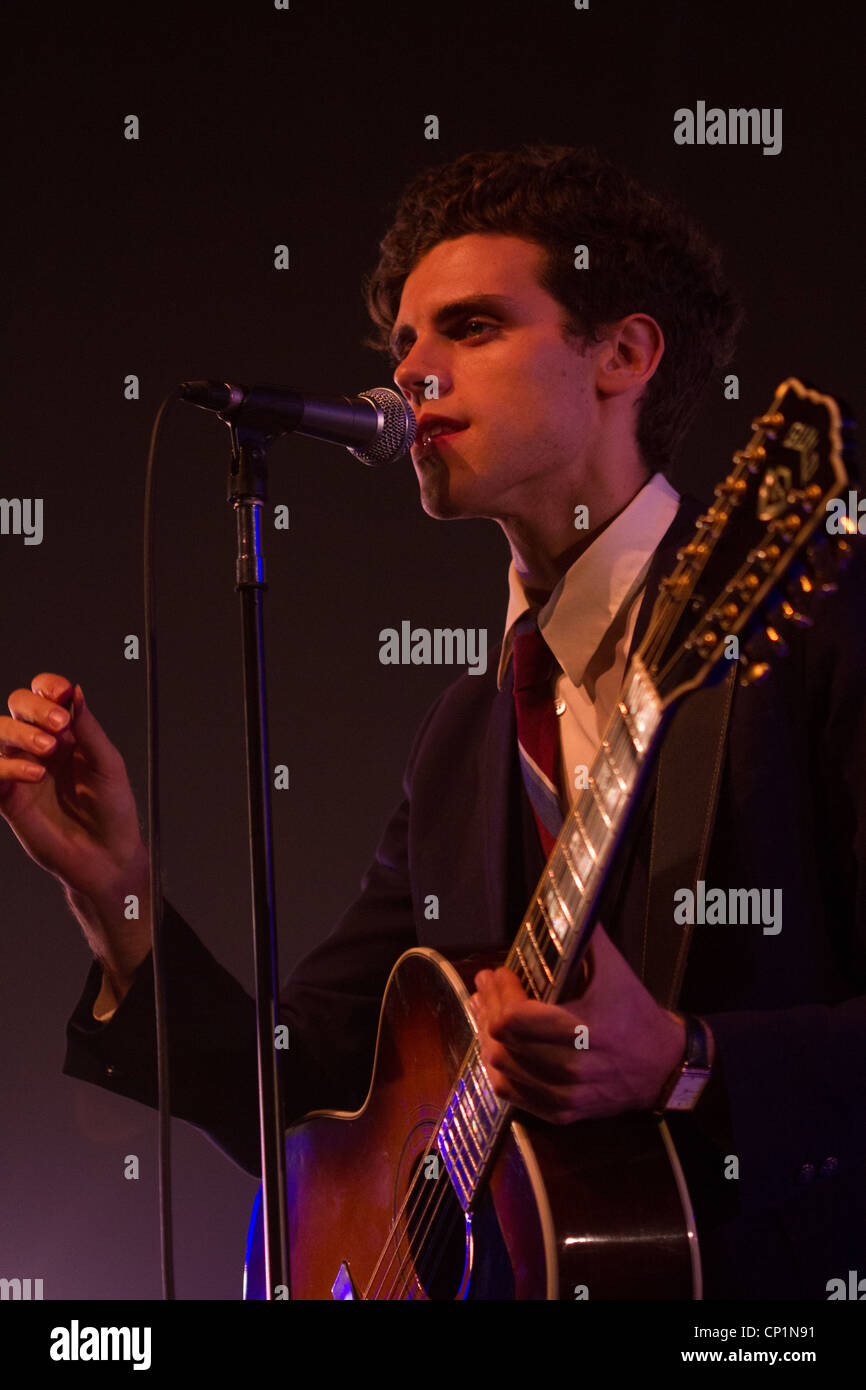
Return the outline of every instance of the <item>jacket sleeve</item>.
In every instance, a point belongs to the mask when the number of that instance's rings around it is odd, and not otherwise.
[[[288,1047],[279,1051],[285,1122],[290,1125],[314,1108],[355,1109],[362,1105],[370,1079],[380,1006],[388,976],[398,957],[417,942],[408,864],[410,792],[417,749],[445,691],[429,709],[414,741],[403,779],[404,798],[390,820],[361,883],[361,893],[331,934],[302,960],[280,990],[279,1021],[288,1027]],[[165,901],[164,924],[171,1105],[171,1114],[198,1127],[247,1172],[260,1175],[255,1002],[215,959],[172,905]],[[101,968],[94,960],[80,999],[68,1023],[64,1072],[155,1108],[158,1102],[152,960],[150,954],[139,968],[127,994],[109,1020],[100,1024],[91,1012],[101,986]]]

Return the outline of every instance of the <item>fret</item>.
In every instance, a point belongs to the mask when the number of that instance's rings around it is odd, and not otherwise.
[[[556,880],[556,891],[562,905],[562,909],[572,924],[580,913],[582,894],[582,886],[577,883],[567,856],[565,840],[561,840],[555,852],[557,858],[551,860],[552,868],[548,871]]]
[[[634,785],[640,765],[633,743],[628,732],[621,719],[617,717],[613,733],[615,733],[610,745],[609,756],[615,766],[618,778],[623,782],[626,793]]]
[[[572,813],[575,829],[572,834],[569,850],[574,869],[584,890],[595,869],[595,858],[594,847],[587,843],[586,833],[579,812],[574,807]]]
[[[461,1116],[455,1104],[457,1100],[456,1093],[452,1092],[446,1112],[445,1120],[459,1143],[464,1166],[469,1172],[468,1163],[471,1159],[466,1139],[461,1122]]]
[[[564,841],[560,846],[560,852],[566,863],[569,871],[581,895],[585,893],[585,880],[581,878],[571,856],[568,846]]]
[[[478,1122],[474,1110],[470,1107],[465,1095],[465,1082],[461,1076],[454,1093],[462,1114],[467,1123],[468,1134],[479,1158],[483,1160],[484,1154],[484,1149],[477,1139]]]
[[[522,972],[522,981],[530,991],[538,997],[537,992],[535,991],[532,979],[517,945],[512,948],[516,955],[516,960],[511,960],[507,962],[520,979],[520,972]]]
[[[662,709],[660,699],[641,662],[636,659],[632,667],[632,674],[626,698],[630,724],[630,732],[634,729],[634,740],[641,753],[645,753],[661,720]],[[619,707],[622,711],[625,707],[621,702]]]
[[[612,747],[608,739],[603,739],[601,746],[606,763],[612,773],[622,792],[627,792],[630,788],[624,779],[617,763],[613,758]]]
[[[524,921],[524,930],[529,936],[537,958],[550,984],[554,984],[554,977],[549,968],[545,960],[529,921]]]
[[[473,1082],[479,1098],[481,1105],[484,1109],[489,1132],[487,1136],[487,1142],[489,1146],[491,1140],[495,1129],[496,1113],[490,1110],[485,1093],[478,1080],[474,1067],[470,1072],[470,1076]]]
[[[541,924],[544,929],[544,944],[539,953],[551,970],[555,970],[563,953],[563,942],[570,928],[570,921],[558,908],[554,908],[555,916],[550,912],[542,895],[537,895],[535,902],[539,908]],[[553,895],[549,889],[546,898],[552,901]]]
[[[540,989],[536,987],[535,976],[530,971],[526,963],[526,959],[519,946],[515,943],[514,949],[522,964],[532,991],[536,998],[540,1000],[544,985],[542,984]]]
[[[562,892],[560,880],[552,870],[548,869],[548,878],[550,882],[550,888],[548,892],[548,900],[553,896],[556,900],[556,911],[548,914],[556,929],[558,941],[566,934],[568,929],[574,925],[574,917]],[[565,919],[565,926],[561,931],[557,924],[557,918]]]
[[[584,832],[588,840],[594,861],[598,862],[600,858],[600,848],[604,843],[607,837],[608,831],[598,811],[591,789],[586,790],[578,803],[577,812],[581,819]]]
[[[563,947],[550,920],[546,907],[537,908],[538,898],[533,906],[532,920],[534,924],[538,953],[546,969],[550,983],[554,985],[563,951]],[[564,919],[560,918],[564,932],[568,930]]]
[[[493,1134],[493,1130],[486,1114],[481,1111],[475,1098],[467,1093],[467,1104],[471,1104],[474,1108],[474,1117],[472,1121],[473,1142],[477,1151],[477,1158],[473,1160],[477,1171],[481,1169],[489,1151]]]
[[[549,867],[547,871],[550,884],[546,894],[546,904],[539,896],[536,900],[541,909],[545,925],[558,954],[562,954],[561,943],[574,923],[574,919],[560,891],[557,879]],[[551,902],[555,897],[555,906],[552,907]]]
[[[602,742],[593,772],[596,782],[605,799],[606,808],[612,816],[616,816],[620,810],[631,789],[625,780],[618,764],[614,758],[610,743]],[[632,786],[635,780],[634,774],[632,774]]]
[[[646,748],[642,743],[632,720],[631,714],[624,702],[620,701],[617,707],[632,743],[636,750],[641,754],[646,753]]]
[[[612,828],[613,821],[608,814],[604,801],[603,793],[598,784],[596,777],[592,774],[589,775],[589,786],[595,800],[598,810],[608,830]]]
[[[437,1143],[448,1173],[454,1183],[460,1186],[457,1195],[465,1209],[472,1195],[472,1184],[465,1167],[458,1154],[448,1151],[454,1149],[453,1138],[443,1122],[437,1136]]]
[[[619,791],[619,787],[610,764],[600,749],[589,778],[591,787],[594,783],[600,796],[606,799],[608,793],[614,790]]]
[[[449,1109],[448,1119],[452,1136],[456,1133],[458,1144],[458,1153],[462,1169],[467,1181],[467,1189],[471,1195],[474,1183],[477,1179],[477,1172],[475,1160],[469,1149],[460,1124],[460,1117],[451,1105]]]
[[[597,853],[595,847],[588,834],[584,820],[579,809],[576,805],[572,812],[580,832],[582,841],[594,865],[597,860]]]
[[[470,1066],[470,1076],[480,1097],[484,1109],[495,1125],[499,1118],[500,1111],[499,1104],[486,1076],[476,1043],[475,1048],[476,1054]]]

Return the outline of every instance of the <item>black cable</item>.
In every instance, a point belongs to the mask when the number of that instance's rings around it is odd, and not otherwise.
[[[172,401],[180,398],[180,390],[175,390],[162,401],[154,421],[148,450],[145,485],[143,551],[147,755],[147,810],[150,888],[150,918],[156,1026],[158,1093],[158,1166],[162,1284],[164,1300],[174,1300],[173,1222],[171,1193],[170,1092],[163,940],[163,906],[160,863],[158,721],[153,545],[153,516],[154,462],[157,438],[166,409]]]

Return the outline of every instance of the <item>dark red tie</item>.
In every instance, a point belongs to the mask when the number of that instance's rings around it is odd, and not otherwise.
[[[560,743],[558,721],[554,707],[553,682],[560,668],[540,632],[534,615],[527,614],[516,623],[512,652],[514,667],[514,697],[516,710],[519,755],[525,786],[531,802],[545,855],[549,857],[563,823],[558,787],[560,760]]]

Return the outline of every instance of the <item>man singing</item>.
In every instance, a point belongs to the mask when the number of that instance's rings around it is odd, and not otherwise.
[[[410,753],[400,800],[352,908],[283,985],[280,1014],[292,1038],[281,1058],[286,1124],[317,1108],[357,1109],[369,1086],[381,1000],[390,969],[405,950],[422,943],[451,958],[509,946],[579,783],[577,770],[591,766],[661,580],[692,533],[700,505],[673,489],[668,476],[705,391],[730,359],[741,314],[715,249],[685,213],[585,150],[531,145],[512,152],[472,154],[418,176],[405,191],[366,291],[379,345],[391,348],[395,381],[419,419],[412,457],[424,510],[437,519],[487,517],[501,525],[512,551],[502,646],[485,674],[465,675],[442,693],[425,716]],[[859,548],[838,593],[761,686],[735,689],[726,733],[706,881],[715,886],[779,890],[784,927],[773,935],[752,924],[695,927],[677,1011],[667,1009],[646,986],[655,817],[651,785],[636,815],[592,938],[592,979],[581,996],[551,1005],[531,997],[509,969],[480,971],[473,1003],[485,1068],[497,1096],[557,1127],[632,1111],[665,1111],[683,1156],[703,1250],[705,1298],[825,1298],[828,1281],[866,1261],[866,805],[859,771],[866,746],[866,651]],[[57,877],[96,957],[70,1024],[66,1072],[151,1105],[157,1100],[148,913],[131,923],[122,914],[126,894],[148,903],[147,858],[122,760],[75,688],[60,674],[42,674],[12,694],[0,727],[0,809],[29,854]],[[254,1005],[169,904],[165,904],[173,1112],[204,1130],[250,1173],[259,1171]],[[682,1109],[675,1098],[684,1072],[698,1055],[708,1076]],[[717,753],[710,744],[684,751],[695,767]],[[586,1025],[590,1047],[575,1049],[575,1026]],[[530,716],[526,690],[545,686]],[[768,382],[784,374],[787,364],[770,364]]]

